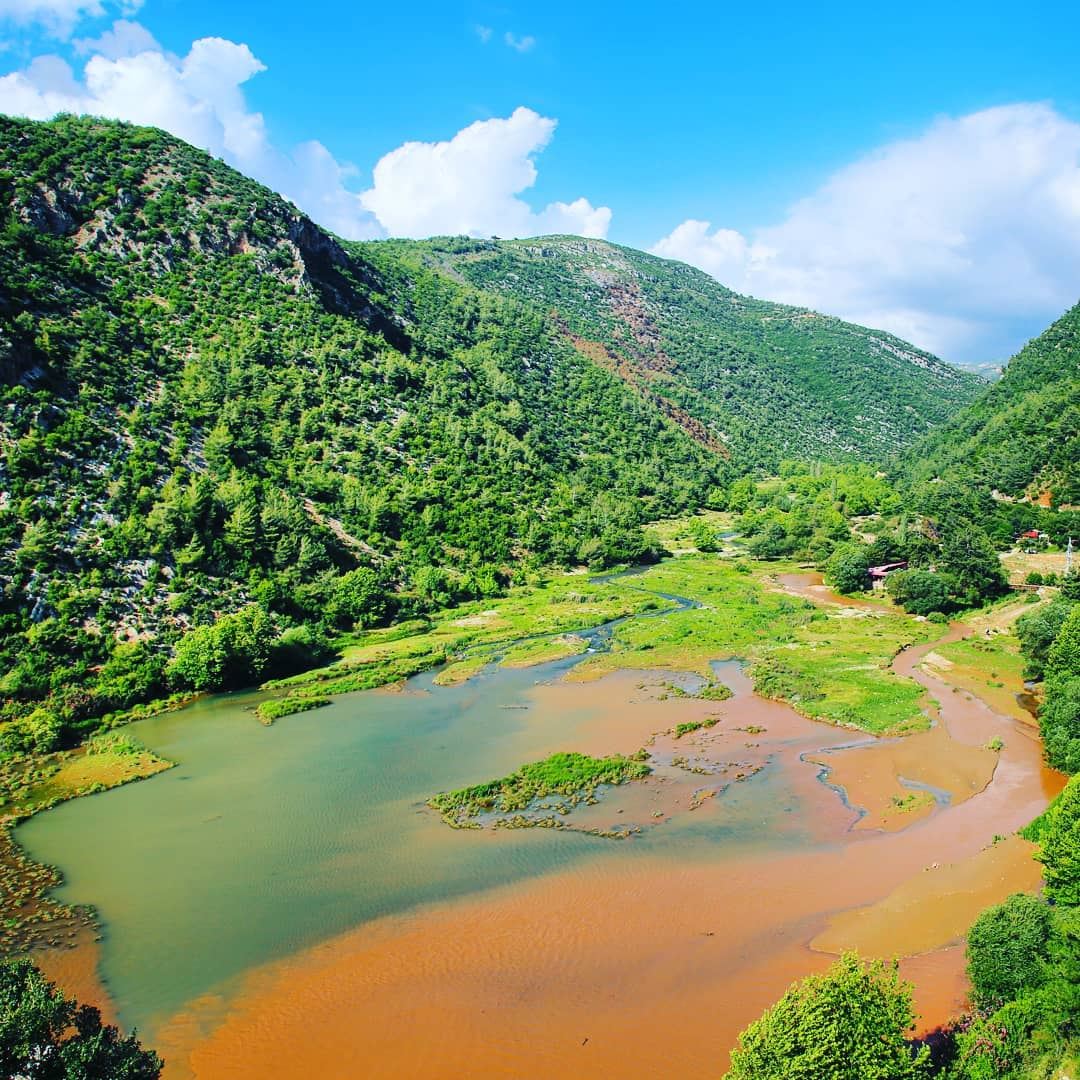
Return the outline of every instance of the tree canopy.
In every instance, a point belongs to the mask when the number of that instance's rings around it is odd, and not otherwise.
[[[98,1010],[67,997],[45,978],[29,959],[0,962],[0,1076],[30,1080],[157,1080],[164,1064],[154,1052],[143,1049],[134,1035],[124,1037],[115,1027],[103,1024]]]
[[[900,1080],[927,1076],[928,1052],[925,1048],[916,1050],[907,1042],[915,1020],[910,985],[900,979],[897,966],[878,961],[863,961],[854,953],[846,953],[824,974],[811,976],[793,985],[781,999],[741,1034],[726,1080]]]

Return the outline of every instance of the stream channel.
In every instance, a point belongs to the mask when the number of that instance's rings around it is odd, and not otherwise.
[[[104,929],[97,970],[119,1018],[167,1057],[166,1078],[570,1075],[657,1076],[688,1068],[718,1073],[737,1032],[795,978],[829,964],[833,945],[818,941],[840,915],[881,904],[933,866],[979,859],[995,832],[1011,833],[1044,807],[1056,784],[1041,768],[1037,742],[977,702],[955,702],[959,745],[982,745],[990,733],[1004,733],[1006,749],[987,789],[955,805],[941,795],[931,816],[898,833],[857,828],[861,815],[830,786],[852,734],[807,720],[783,703],[761,700],[734,661],[714,668],[736,695],[725,703],[668,695],[672,682],[693,692],[697,677],[625,670],[592,682],[565,681],[580,656],[523,669],[490,666],[461,686],[435,687],[431,670],[401,688],[342,695],[328,707],[262,727],[251,713],[261,693],[219,695],[132,725],[131,735],[178,766],[150,780],[60,805],[19,827],[17,839],[33,857],[63,869],[62,901],[95,905]],[[422,804],[431,794],[497,777],[558,750],[628,754],[679,722],[719,717],[719,723],[678,741],[663,735],[653,742],[654,772],[646,782],[613,788],[574,816],[580,829],[641,828],[626,840],[603,839],[574,829],[452,830]],[[961,960],[948,934],[870,941],[870,952],[910,954],[928,1023],[939,1022],[961,1003]],[[966,885],[967,911],[1038,878],[1025,851],[978,886]],[[615,623],[582,632],[593,649],[608,648]],[[660,617],[695,601],[667,596],[677,606],[633,618]],[[905,762],[912,788],[923,782]]]

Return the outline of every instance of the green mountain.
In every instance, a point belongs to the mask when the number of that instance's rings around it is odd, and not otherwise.
[[[1010,360],[1000,380],[987,388],[970,406],[952,418],[909,454],[908,473],[918,483],[949,477],[959,484],[1013,499],[1045,500],[1048,495],[1058,504],[1080,504],[1080,305],[1075,306]]]
[[[895,339],[814,315],[738,297],[693,270],[604,244],[558,238],[534,243],[344,244],[321,230],[286,201],[189,145],[156,130],[84,118],[40,123],[0,117],[0,723],[0,754],[6,729],[42,746],[88,727],[105,712],[186,684],[165,672],[176,641],[195,628],[218,625],[222,633],[190,635],[186,666],[215,672],[216,685],[240,683],[311,660],[329,631],[388,621],[466,598],[488,596],[544,564],[606,566],[650,557],[641,522],[722,501],[731,479],[789,455],[871,456],[902,448],[970,394],[974,381]]]
[[[195,149],[158,131],[71,117],[44,124],[0,118],[0,442],[0,622],[1,720],[45,698],[67,725],[125,703],[160,680],[161,659],[182,632],[253,603],[268,613],[275,627],[349,625],[497,592],[516,567],[563,562],[600,566],[646,556],[640,522],[707,503],[730,473],[727,467],[613,375],[581,356],[535,310],[437,276],[351,254],[282,199]]]
[[[363,247],[368,251],[387,246],[400,258],[448,273],[486,291],[523,300],[546,312],[580,353],[614,372],[701,443],[730,458],[740,468],[774,469],[785,458],[859,459],[877,463],[927,434],[973,397],[984,384],[975,374],[959,371],[896,337],[811,311],[740,296],[694,268],[601,241],[569,236],[513,241],[477,241],[446,237],[417,243],[393,241]]]

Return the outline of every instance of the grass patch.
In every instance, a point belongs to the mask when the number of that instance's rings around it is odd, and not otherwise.
[[[668,697],[685,698],[696,700],[723,701],[730,699],[733,695],[733,690],[721,683],[707,683],[696,691],[689,691],[678,685],[670,682],[664,684],[665,692],[661,699],[662,700]]]
[[[491,663],[491,657],[485,653],[450,664],[437,674],[433,681],[436,686],[448,686],[457,685],[466,681],[476,675]]]
[[[551,795],[563,795],[573,805],[591,796],[601,784],[618,784],[642,778],[650,772],[648,764],[619,755],[597,758],[577,753],[555,753],[544,760],[524,765],[507,777],[433,796],[428,801],[429,806],[439,811],[447,823],[460,828],[484,812],[512,813],[526,809],[533,800]]]
[[[287,678],[264,682],[264,689],[317,687],[320,694],[338,694],[388,685],[449,662],[450,666],[436,680],[443,685],[461,681],[477,673],[507,646],[505,661],[523,666],[578,654],[588,645],[572,633],[623,617],[670,607],[672,603],[639,590],[636,577],[626,582],[593,583],[579,575],[563,574],[533,586],[518,587],[505,597],[471,603],[395,627],[346,635],[335,641],[341,658],[331,665]],[[522,642],[527,636],[539,640]]]
[[[268,726],[278,719],[287,716],[313,710],[331,704],[331,699],[327,697],[290,695],[283,698],[271,699],[260,703],[255,710],[259,719],[263,724]]]
[[[171,767],[171,763],[158,757],[124,732],[115,731],[95,735],[80,749],[41,756],[15,759],[4,763],[0,771],[0,814],[20,819],[68,799],[101,791],[157,773]]]
[[[711,680],[711,661],[733,657],[747,659],[757,693],[787,701],[809,718],[873,732],[896,734],[926,728],[929,722],[921,710],[925,695],[920,685],[889,670],[893,659],[903,645],[924,642],[940,635],[940,629],[897,611],[865,611],[853,615],[844,609],[821,606],[777,592],[769,584],[768,577],[792,569],[788,564],[754,563],[746,574],[727,560],[700,556],[672,560],[651,569],[637,579],[643,587],[693,598],[703,605],[658,619],[630,621],[616,629],[613,652],[588,658],[571,677],[596,677],[620,668],[691,670]]]
[[[672,729],[672,734],[674,738],[678,739],[694,731],[715,726],[719,722],[719,717],[707,717],[703,719],[681,722]]]
[[[891,799],[891,810],[900,813],[912,813],[924,809],[934,803],[934,798],[931,793],[924,791],[912,791],[905,795],[893,795]]]
[[[550,662],[582,654],[588,649],[588,640],[576,635],[559,635],[551,638],[529,641],[513,647],[506,652],[501,661],[502,666],[512,668],[527,667]]]
[[[401,681],[445,662],[447,654],[440,652],[430,652],[421,650],[412,655],[346,664],[341,663],[285,679],[273,680],[264,684],[263,689],[285,688],[292,690],[307,688],[317,689],[321,695],[340,694],[372,689]]]
[[[703,527],[715,534],[722,534],[733,532],[737,515],[727,512],[705,510],[695,515],[659,520],[648,524],[648,530],[660,540],[666,550],[673,551],[697,550],[697,531]]]

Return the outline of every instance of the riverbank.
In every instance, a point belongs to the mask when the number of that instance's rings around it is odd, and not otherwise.
[[[758,693],[788,702],[809,718],[874,733],[903,733],[927,726],[921,707],[922,691],[912,682],[889,671],[893,656],[902,649],[941,636],[938,627],[881,604],[841,598],[839,603],[815,604],[821,579],[814,576],[803,597],[789,584],[803,579],[794,563],[762,563],[691,553],[627,574],[591,579],[565,574],[543,584],[512,591],[508,597],[446,611],[428,621],[355,635],[345,644],[340,660],[324,668],[264,685],[271,692],[337,694],[399,682],[420,671],[446,664],[436,676],[437,685],[458,685],[476,677],[490,665],[530,667],[557,659],[584,655],[570,678],[588,680],[616,670],[647,669],[694,673],[710,679],[713,660],[737,657],[747,660]]]
[[[640,1039],[658,1016],[685,1045],[686,1068],[722,1058],[741,1025],[797,978],[829,959],[809,947],[843,911],[879,906],[913,879],[947,883],[932,867],[960,866],[1040,812],[1050,796],[1030,727],[1026,746],[1007,729],[998,752],[978,725],[1009,723],[993,712],[967,720],[953,709],[968,693],[934,686],[949,721],[927,730],[927,686],[914,669],[943,628],[834,596],[806,577],[775,584],[795,567],[738,564],[694,555],[608,585],[633,594],[641,617],[581,635],[597,651],[548,663],[539,686],[526,669],[481,664],[472,679],[440,689],[429,674],[406,685],[404,694],[340,696],[320,712],[266,729],[249,715],[265,694],[204,701],[194,711],[151,723],[159,747],[183,746],[184,781],[213,776],[212,789],[168,783],[138,810],[97,815],[85,827],[101,838],[132,817],[169,823],[168,837],[151,836],[131,855],[158,884],[138,936],[120,924],[110,969],[124,1008],[171,1061],[169,1076],[257,1075],[258,1061],[278,1077],[308,1075],[314,1030],[327,1040],[327,1059],[348,1060],[365,1038],[378,1051],[367,1075],[415,1075],[436,1051],[421,1033],[454,1025],[446,1075],[468,1075],[482,1037],[508,1062],[573,1070],[581,1016],[596,1017],[595,1058],[618,1075],[655,1075],[661,1060]],[[657,775],[610,790],[597,804],[575,807],[583,832],[646,826],[624,845],[582,837],[453,832],[413,800],[481,781],[567,748],[597,757],[632,753],[652,736]],[[979,755],[967,798],[925,779],[923,790],[903,786],[912,765],[890,755],[922,735],[874,740],[883,765],[864,781],[821,783],[821,763],[856,760],[851,715],[864,716],[887,731],[922,729],[939,740],[928,760],[959,761],[961,744]],[[935,1023],[948,1015],[962,985],[962,954],[952,937],[904,963],[924,976],[919,998]],[[195,914],[174,906],[169,876],[179,864],[200,897],[199,911],[241,945],[239,956],[209,973],[197,950],[213,947]],[[737,651],[784,673],[793,704],[761,698],[735,665],[717,673],[714,659]],[[868,803],[936,789],[924,811],[899,813],[896,828],[870,827]],[[374,872],[392,877],[368,909],[348,919],[337,902]],[[670,690],[704,671],[736,690],[729,702],[703,701]],[[986,873],[975,905],[997,890],[1023,887],[1016,860],[1002,874]],[[552,1026],[552,1047],[532,1048],[533,1016],[519,1014],[519,1002],[530,1001]],[[448,727],[449,710],[472,710],[502,684],[516,687],[462,727]],[[399,881],[441,873],[448,879],[443,900],[427,884],[402,903]],[[477,1009],[521,1026],[484,1035],[468,1015]],[[581,954],[583,984],[548,953],[555,947]],[[498,614],[466,613],[466,632],[497,632]],[[133,898],[104,867],[114,910],[125,912]],[[389,773],[401,774],[376,812],[357,798],[386,785]],[[338,967],[341,956],[376,965],[371,983]],[[317,829],[347,818],[346,836],[317,837],[304,822],[309,811]],[[132,995],[132,985],[155,987],[154,971],[186,989]],[[557,925],[564,893],[584,906],[568,927]],[[272,904],[256,915],[249,882],[263,880]],[[701,1006],[728,1019],[693,1034]],[[232,719],[229,749],[217,740],[219,710]],[[932,888],[919,901],[929,927],[938,895]],[[315,843],[326,854],[298,865],[298,854]],[[610,983],[589,982],[588,965],[611,973]],[[343,1025],[338,1036],[322,1030],[322,1013]],[[286,810],[273,820],[263,792]],[[254,929],[274,926],[272,947]],[[288,922],[307,910],[312,916],[298,929]],[[159,941],[163,919],[176,943]],[[425,786],[428,774],[451,783]],[[387,721],[372,728],[373,708]]]
[[[718,862],[654,853],[574,869],[374,922],[248,976],[225,1008],[219,998],[196,1002],[162,1029],[163,1044],[180,1054],[175,1077],[296,1077],[345,1067],[376,1077],[421,1075],[436,1068],[447,1077],[593,1073],[641,1078],[700,1068],[708,1060],[718,1073],[738,1032],[793,980],[827,965],[833,952],[857,945],[868,955],[903,955],[903,973],[916,979],[922,1031],[934,1028],[963,1007],[963,934],[980,910],[1014,892],[1038,887],[1039,870],[1026,843],[1012,835],[1059,791],[1061,778],[1045,770],[1031,729],[919,668],[934,642],[900,653],[893,665],[937,699],[935,758],[950,760],[970,749],[989,754],[990,772],[962,797],[935,800],[926,817],[911,816],[896,829],[860,827],[860,798],[889,791],[913,764],[902,752],[923,735],[875,740],[870,746],[893,765],[845,791],[846,803],[822,780],[810,746],[831,749],[830,762],[870,750],[844,747],[844,730],[814,724],[781,702],[734,696],[730,719],[686,738],[712,738],[750,726],[762,728],[781,806],[767,827],[788,839],[756,855],[752,837]],[[590,753],[627,752],[646,725],[685,701],[662,701],[640,681],[615,672],[584,683],[561,680],[534,688],[529,707],[574,708],[597,716],[580,745]],[[712,828],[753,828],[727,795],[702,807]],[[983,743],[1004,732],[1001,751],[985,751]],[[640,800],[640,811],[651,805],[655,792]]]
[[[171,767],[170,763],[143,749],[120,732],[98,736],[79,749],[5,763],[0,772],[0,956],[18,955],[46,948],[75,947],[94,926],[93,912],[60,904],[48,894],[63,880],[58,869],[41,865],[28,858],[11,836],[15,826],[35,814],[67,800],[103,791],[152,776]]]
[[[120,733],[97,736],[82,748],[6,763],[0,771],[0,956],[29,955],[47,976],[82,1003],[95,1004],[108,1024],[117,1022],[112,1000],[98,975],[100,928],[93,908],[60,903],[51,894],[63,881],[60,869],[33,861],[12,837],[15,826],[37,813],[71,799],[101,792],[153,776],[172,767],[172,763],[155,756]]]

